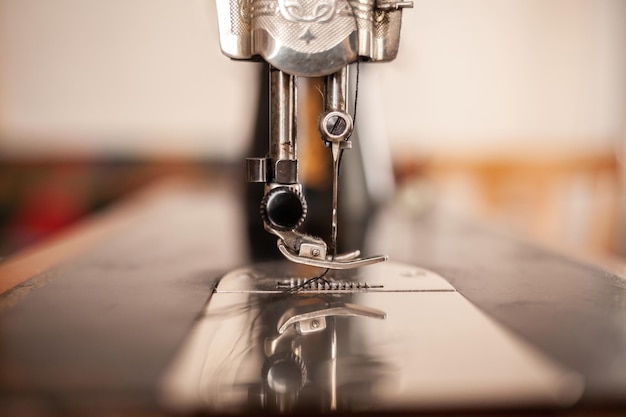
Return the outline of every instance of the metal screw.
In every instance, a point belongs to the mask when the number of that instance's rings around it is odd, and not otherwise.
[[[314,248],[314,249],[311,250],[311,255],[314,257],[318,257],[320,254],[321,253],[319,249]]]
[[[326,124],[326,130],[331,134],[335,136],[341,135],[346,131],[347,125],[346,120],[338,115],[333,115],[327,119]]]
[[[310,325],[312,329],[316,329],[319,328],[320,324],[321,323],[317,320],[313,320]]]

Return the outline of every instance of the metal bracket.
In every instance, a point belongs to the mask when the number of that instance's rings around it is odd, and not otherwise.
[[[339,255],[333,259],[326,258],[326,259],[304,257],[298,254],[292,253],[281,240],[278,240],[277,245],[281,253],[290,261],[311,266],[330,269],[339,269],[337,270],[350,269],[370,265],[385,261],[389,258],[385,255],[381,255],[364,258],[358,258],[360,252],[356,251],[345,254]]]

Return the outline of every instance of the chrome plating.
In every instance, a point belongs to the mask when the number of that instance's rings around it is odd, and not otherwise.
[[[255,56],[260,56],[273,66],[293,75],[308,76],[322,76],[331,74],[360,58],[369,61],[389,61],[396,57],[399,45],[402,9],[414,5],[409,1],[340,0],[217,0],[217,6],[221,47],[224,54],[236,59],[251,59]]]
[[[297,263],[333,269],[346,269],[385,261],[387,256],[359,258],[359,251],[337,255],[338,179],[339,163],[343,150],[351,148],[350,136],[353,130],[353,120],[347,109],[348,65],[357,61],[387,61],[395,58],[399,44],[402,8],[412,6],[412,1],[373,0],[217,0],[217,8],[221,47],[224,54],[236,59],[247,60],[260,57],[270,64],[270,135],[268,155],[264,158],[247,159],[247,174],[249,182],[265,182],[265,196],[279,186],[290,187],[297,195],[302,196],[302,187],[298,180],[298,167],[296,121],[296,76],[325,77],[325,111],[320,120],[320,133],[331,149],[333,164],[333,200],[330,244],[318,237],[307,235],[296,230],[300,222],[294,227],[281,227],[271,222],[264,216],[264,229],[278,237],[278,248],[287,259]],[[267,214],[262,202],[260,212]]]

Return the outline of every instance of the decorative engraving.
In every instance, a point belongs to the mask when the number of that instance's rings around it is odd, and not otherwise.
[[[250,4],[249,0],[238,0],[239,4],[239,9],[238,7],[239,15],[243,23],[247,25],[248,31],[251,19],[251,15]]]
[[[301,39],[308,45],[312,40],[316,39],[316,35],[315,37],[311,32],[309,28],[307,28],[307,29],[303,35],[299,38]]]
[[[275,0],[274,1],[270,0],[253,0],[251,8],[251,20],[259,16],[272,16],[277,15],[279,10],[278,5]]]
[[[367,32],[371,31],[372,27],[373,18],[374,2],[373,0],[349,0],[349,5],[357,21],[359,31]]]
[[[238,36],[244,36],[249,34],[250,30],[249,0],[230,0],[230,14],[231,32]]]
[[[395,58],[399,43],[402,7],[410,7],[410,1],[396,3],[392,0],[216,0],[220,30],[220,43],[224,54],[237,59],[253,59],[261,57],[275,67],[293,75],[306,76],[318,76],[327,75],[357,60],[386,61]]]
[[[374,13],[374,33],[376,38],[384,38],[387,34],[389,26],[389,12],[385,11],[377,10]]]
[[[304,23],[309,23],[316,22],[318,23],[330,21],[334,16],[336,8],[336,0],[278,0],[278,2],[281,13],[285,19],[291,22]]]
[[[252,10],[252,30],[259,30],[267,33],[275,42],[296,52],[306,54],[317,54],[326,52],[339,45],[353,33],[357,30],[354,14],[350,3],[346,0],[251,0],[253,5]]]

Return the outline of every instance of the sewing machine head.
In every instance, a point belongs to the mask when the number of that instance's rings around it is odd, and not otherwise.
[[[269,151],[266,157],[247,159],[248,181],[265,183],[265,192],[260,209],[266,231],[278,236],[278,248],[285,257],[294,262],[331,269],[347,269],[384,261],[386,256],[360,258],[359,251],[337,255],[337,212],[339,163],[343,150],[351,148],[349,139],[353,129],[353,117],[347,112],[348,66],[359,61],[388,61],[394,59],[398,50],[403,7],[412,7],[412,1],[384,0],[217,0],[217,7],[221,46],[223,53],[234,59],[249,60],[261,58],[270,64],[270,130]],[[298,161],[296,145],[296,76],[313,77],[324,77],[324,111],[320,117],[319,129],[323,140],[330,149],[333,161],[333,200],[331,238],[328,244],[321,238],[305,234],[297,230],[306,217],[307,207],[298,178]]]
[[[217,0],[217,7],[222,51],[232,58],[245,60],[260,56],[274,67],[291,75],[312,77],[330,75],[359,60],[378,61],[389,61],[396,57],[399,46],[402,8],[413,6],[413,1],[381,0],[235,0],[223,1]]]

